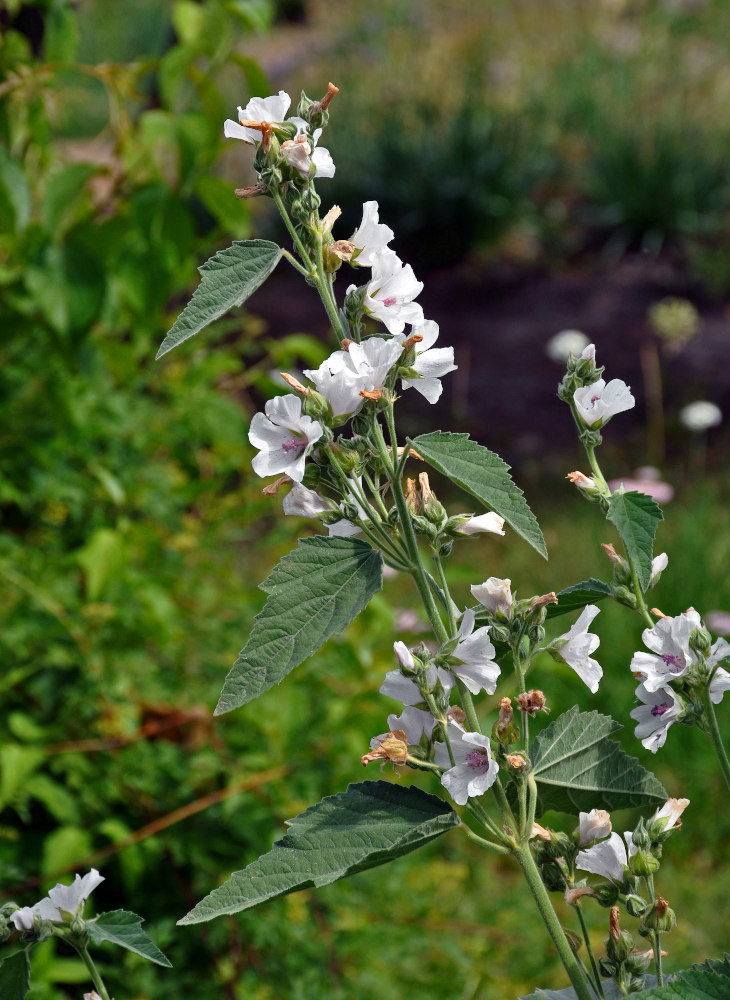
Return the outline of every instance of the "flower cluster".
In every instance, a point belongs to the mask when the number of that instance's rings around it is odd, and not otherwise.
[[[669,727],[693,711],[702,716],[701,691],[706,690],[712,703],[718,704],[730,686],[730,673],[718,664],[730,655],[730,644],[720,637],[713,644],[697,612],[691,608],[676,617],[661,617],[652,629],[645,629],[641,636],[650,653],[638,651],[631,660],[631,670],[639,681],[636,693],[640,705],[629,714],[637,723],[635,734],[646,748],[654,752],[664,744]]]
[[[53,923],[64,924],[81,915],[89,895],[104,879],[97,870],[92,868],[85,876],[76,875],[73,883],[68,886],[60,883],[50,890],[47,895],[32,906],[19,908],[11,914],[11,919],[18,931],[32,931],[38,921],[49,921]]]

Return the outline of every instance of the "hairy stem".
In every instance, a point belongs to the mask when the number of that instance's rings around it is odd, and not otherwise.
[[[85,965],[90,975],[96,991],[103,1000],[110,1000],[110,996],[100,975],[90,955],[86,946],[78,947],[74,945],[75,948]]]
[[[710,736],[728,789],[730,789],[730,762],[723,742],[718,723],[708,684],[703,696]]]

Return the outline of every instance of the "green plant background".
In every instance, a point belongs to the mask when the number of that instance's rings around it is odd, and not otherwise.
[[[218,691],[262,600],[256,587],[303,527],[262,494],[249,470],[248,419],[264,397],[279,391],[275,372],[318,364],[328,348],[304,332],[282,338],[242,311],[156,365],[154,350],[195,283],[195,267],[220,246],[271,225],[230,193],[241,180],[240,156],[224,152],[220,126],[238,102],[272,89],[259,62],[287,32],[298,5],[225,1],[107,4],[15,3],[4,7],[0,56],[0,382],[4,416],[0,430],[0,693],[0,881],[3,897],[33,903],[55,879],[95,863],[107,877],[91,906],[134,908],[175,966],[167,972],[116,952],[102,952],[101,965],[117,1000],[198,996],[223,999],[368,998],[377,995],[474,998],[504,997],[564,982],[514,868],[453,836],[418,854],[317,893],[301,893],[239,918],[177,930],[174,921],[224,877],[268,849],[289,816],[364,775],[358,759],[392,707],[376,693],[416,594],[393,580],[351,627],[277,689],[229,717],[211,718]],[[701,40],[711,56],[722,5],[641,4],[640,37],[620,60],[594,24],[553,3],[550,46],[534,46],[539,27],[523,4],[465,5],[447,32],[436,5],[379,4],[338,13],[304,83],[316,93],[329,74],[344,88],[331,139],[339,186],[328,192],[352,214],[372,196],[411,245],[429,246],[450,225],[443,254],[511,252],[528,244],[558,257],[582,239],[680,247],[690,263],[705,260],[727,231],[726,120],[707,111],[725,78],[712,57],[680,108],[661,91],[666,111],[651,118],[656,144],[627,112],[640,93],[651,108],[671,62]],[[649,762],[628,729],[623,745],[656,769],[671,793],[692,798],[683,833],[671,841],[660,885],[680,916],[668,959],[674,968],[722,951],[728,938],[726,848],[730,825],[711,753],[696,732],[674,727],[665,751]],[[547,566],[513,540],[465,543],[452,567],[460,594],[488,575],[510,576],[520,596],[542,593],[603,572],[599,523],[566,485],[518,469],[552,552]],[[666,611],[730,607],[725,477],[713,483],[687,479],[659,533],[671,563],[654,601]],[[576,701],[627,720],[634,684],[626,665],[639,642],[639,623],[609,607],[598,621],[605,678],[597,697],[579,688],[573,674],[545,661],[534,674],[556,714]],[[34,951],[32,1000],[59,1000],[87,988],[81,965],[48,942]],[[478,83],[519,40],[513,85],[494,92]],[[355,58],[384,58],[379,89],[358,70]],[[348,149],[343,120],[358,115],[361,143]],[[475,174],[464,174],[453,147],[473,149]],[[605,911],[588,911],[598,945],[605,934]],[[429,40],[430,87],[417,43],[421,30]],[[724,289],[722,262],[712,258],[710,287]],[[388,184],[394,162],[400,175],[423,183]],[[323,12],[314,4],[309,17],[322,30]],[[678,178],[669,200],[661,177]]]

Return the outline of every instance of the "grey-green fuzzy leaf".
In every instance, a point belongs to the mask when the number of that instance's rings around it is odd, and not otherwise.
[[[622,727],[618,722],[595,711],[582,714],[575,705],[537,735],[532,745],[531,754],[533,773],[538,785],[540,813],[550,809],[572,813],[599,808],[613,810],[645,804],[659,805],[667,799],[666,792],[657,778],[621,749],[616,741],[607,739],[607,735]]]
[[[382,555],[366,543],[352,538],[317,536],[301,540],[297,548],[282,558],[270,575],[259,587],[269,595],[266,604],[256,618],[249,638],[226,678],[215,714],[228,712],[252,700],[282,680],[292,670],[310,656],[330,637],[344,630],[382,586]]]
[[[117,910],[103,913],[93,920],[86,923],[90,938],[95,943],[108,942],[116,944],[154,963],[164,967],[171,967],[171,963],[141,927],[144,919],[131,911]]]
[[[509,474],[510,467],[497,455],[469,438],[468,434],[436,431],[416,438],[410,442],[415,449],[428,463],[486,506],[500,515],[515,532],[523,538],[541,555],[547,559],[547,552],[544,539],[536,518],[527,504],[522,491],[515,484]]]
[[[658,524],[664,518],[661,509],[652,498],[645,494],[633,491],[625,492],[620,490],[610,497],[607,519],[616,526],[630,558],[634,563],[642,590],[646,590],[649,585],[654,541]]]
[[[590,578],[562,590],[556,594],[558,605],[548,605],[547,618],[553,618],[582,608],[589,604],[594,604],[610,596],[610,590],[607,584],[595,578]]]
[[[459,824],[460,818],[445,801],[414,786],[401,786],[382,781],[369,781],[348,786],[347,791],[324,799],[289,822],[286,836],[274,844],[272,850],[229,878],[223,885],[213,891],[178,923],[183,924],[197,923],[258,906],[264,902],[304,888],[324,886],[361,871],[384,864],[423,846]]]
[[[156,355],[158,359],[223,315],[231,308],[239,306],[260,286],[276,267],[282,255],[282,250],[274,243],[264,240],[235,241],[230,247],[217,253],[198,269],[201,275],[201,282],[187,305],[165,337]]]

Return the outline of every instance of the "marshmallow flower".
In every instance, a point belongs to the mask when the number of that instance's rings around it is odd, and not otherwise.
[[[592,693],[596,693],[603,672],[599,663],[589,655],[598,648],[600,643],[599,636],[587,631],[588,627],[599,612],[598,608],[594,605],[587,605],[577,620],[570,629],[566,636],[567,640],[557,651],[557,655],[575,671],[588,687]]]
[[[291,98],[283,89],[279,94],[264,98],[255,97],[251,99],[245,108],[238,107],[239,123],[229,119],[224,122],[224,134],[226,138],[235,138],[240,139],[250,144],[254,144],[261,141],[261,131],[241,126],[240,121],[245,120],[261,122],[278,123],[283,122],[291,103]]]
[[[494,577],[490,577],[483,583],[479,585],[472,585],[470,589],[472,594],[477,601],[494,614],[500,614],[507,618],[513,602],[510,579],[502,579]]]
[[[631,660],[631,671],[642,680],[646,692],[654,692],[670,684],[672,680],[683,677],[698,660],[698,655],[689,645],[690,636],[694,629],[702,626],[700,615],[691,607],[679,616],[661,618],[652,629],[645,629],[642,635],[642,641],[653,653],[637,652]],[[730,644],[723,638],[715,640],[706,659],[707,667],[715,669],[709,691],[714,704],[721,702],[724,691],[730,689],[730,674],[717,664],[730,654]]]
[[[493,533],[504,535],[504,519],[492,511],[482,515],[472,516],[455,530],[456,534],[467,536],[480,533]]]
[[[588,813],[584,812],[579,812],[579,842],[581,847],[591,844],[608,836],[612,831],[612,826],[609,813],[605,810],[595,808]]]
[[[635,400],[629,389],[623,381],[615,379],[607,384],[602,378],[590,385],[578,388],[574,393],[574,402],[579,415],[586,426],[593,428],[600,428],[613,416],[621,412],[631,409],[635,404]]]
[[[394,239],[394,232],[387,225],[379,223],[379,207],[377,201],[363,202],[363,214],[361,223],[350,241],[356,249],[351,263],[362,266],[373,266],[377,254],[387,250],[387,245]]]
[[[405,265],[392,250],[385,250],[374,255],[372,267],[372,278],[366,287],[364,305],[368,313],[383,323],[391,334],[401,334],[407,323],[416,324],[423,322],[423,311],[421,306],[413,301],[420,293],[424,284],[417,280],[410,265]]]
[[[364,403],[361,391],[381,390],[389,373],[402,353],[401,342],[375,337],[369,337],[361,343],[350,343],[348,350],[335,351],[317,370],[305,370],[304,374],[314,383],[315,387],[330,403],[336,423],[342,422],[360,411]]]
[[[623,882],[625,873],[629,858],[637,851],[632,842],[630,833],[623,834],[627,844],[618,833],[613,832],[609,839],[595,844],[591,847],[578,853],[576,859],[576,868],[610,879],[615,882]]]
[[[494,661],[495,649],[489,637],[489,626],[485,626],[474,631],[475,615],[473,609],[467,609],[463,615],[458,634],[458,641],[453,655],[459,662],[450,666],[451,672],[462,681],[470,692],[475,695],[482,690],[489,694],[494,693],[501,670],[498,664]]]
[[[297,483],[301,483],[305,468],[305,461],[313,446],[322,437],[323,429],[319,423],[302,413],[300,397],[285,395],[267,401],[264,413],[256,413],[252,419],[249,432],[249,441],[261,451],[252,461],[253,472],[262,477],[285,474]]]
[[[684,709],[683,704],[670,687],[662,687],[650,692],[643,683],[636,688],[636,697],[642,704],[631,711],[630,715],[637,723],[634,734],[642,743],[644,747],[654,753],[664,745],[669,727],[679,719]]]
[[[442,392],[441,377],[457,369],[454,363],[454,347],[440,348],[432,347],[438,338],[439,330],[438,324],[430,320],[426,320],[422,324],[412,327],[411,335],[420,335],[423,339],[415,346],[416,356],[412,368],[421,377],[416,379],[403,379],[401,384],[404,390],[413,387],[432,404],[437,402]]]
[[[49,894],[31,907],[24,907],[17,910],[10,916],[18,930],[33,930],[36,918],[64,924],[64,914],[74,917],[82,912],[89,895],[104,879],[97,870],[92,868],[83,878],[77,874],[73,883],[68,886],[60,883],[50,890]]]
[[[674,829],[679,824],[682,813],[690,803],[689,799],[685,798],[669,798],[661,808],[656,811],[650,822],[651,826],[655,824],[659,821],[665,821],[662,825],[662,832]]]
[[[489,738],[479,733],[465,731],[462,726],[450,720],[447,724],[447,730],[454,761],[452,766],[446,743],[435,743],[435,762],[440,766],[448,768],[441,777],[442,784],[457,804],[466,805],[468,798],[480,796],[495,782],[499,769],[497,762],[491,757]]]
[[[308,126],[304,118],[294,117],[288,120],[297,126],[297,134],[293,140],[287,140],[281,144],[281,154],[288,163],[296,169],[304,178],[309,175],[312,163],[315,167],[314,178],[331,178],[335,172],[335,165],[328,150],[317,145],[322,133],[322,128],[315,129],[311,137],[311,144],[308,133]]]

